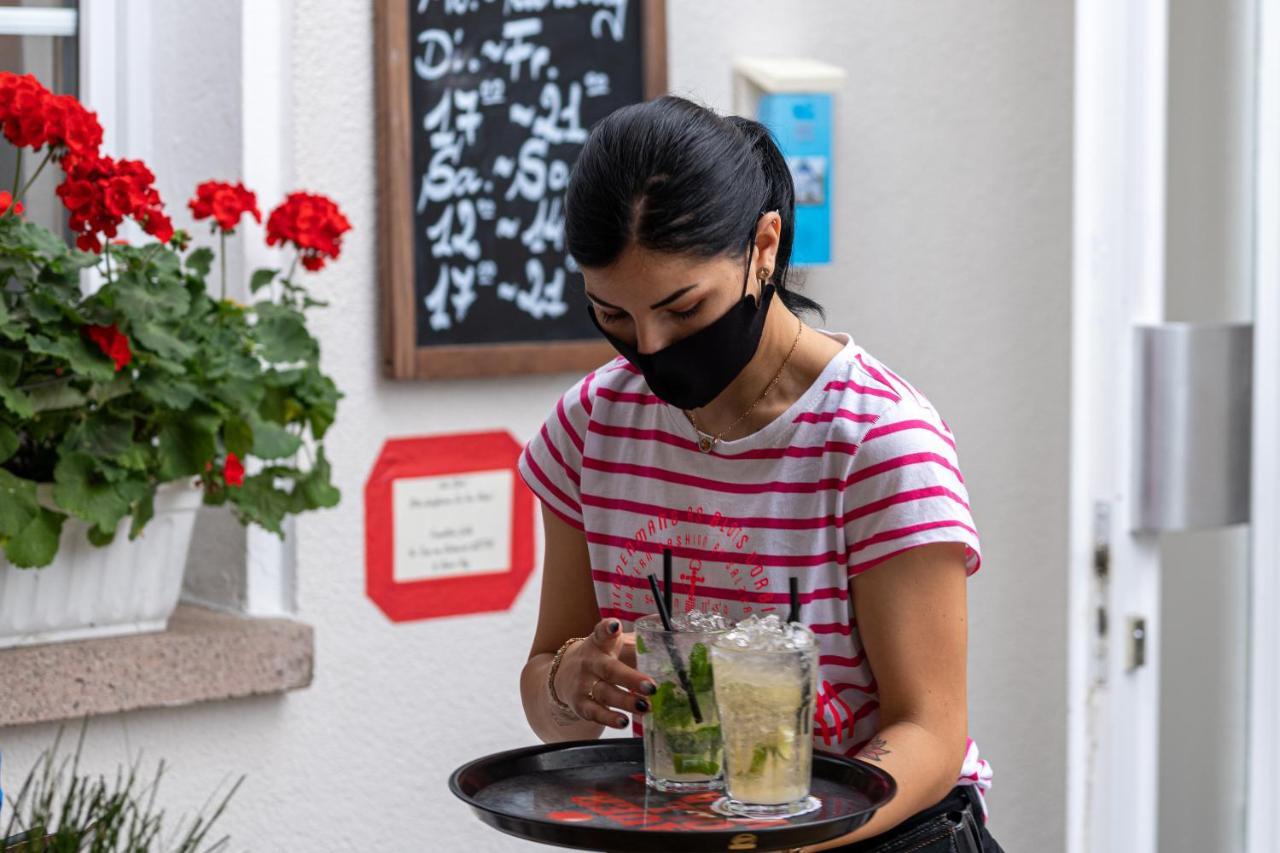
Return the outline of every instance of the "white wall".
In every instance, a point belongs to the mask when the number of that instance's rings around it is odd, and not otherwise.
[[[1064,845],[1065,751],[1065,628],[1069,370],[1072,6],[1071,2],[854,2],[670,2],[672,89],[725,109],[731,102],[729,64],[734,54],[808,56],[846,69],[847,87],[837,101],[833,265],[810,274],[808,292],[828,308],[828,327],[846,330],[928,395],[954,429],[984,549],[984,568],[970,582],[970,731],[995,768],[991,828],[1007,850],[1053,850]]]
[[[1071,10],[1068,0],[1033,5],[1010,0],[952,5],[895,0],[789,3],[670,0],[671,86],[715,106],[728,107],[730,58],[737,52],[807,55],[841,64],[850,72],[839,113],[836,265],[812,274],[810,292],[829,307],[828,326],[850,332],[929,394],[955,430],[985,548],[985,566],[971,588],[971,729],[997,771],[992,826],[1008,850],[1050,850],[1062,847],[1065,672],[1065,588],[1069,277]],[[300,519],[298,544],[300,617],[316,626],[317,666],[313,688],[285,696],[129,714],[96,720],[90,740],[90,764],[110,768],[131,748],[172,762],[165,799],[176,809],[194,808],[225,774],[250,774],[224,824],[239,848],[509,850],[523,847],[482,827],[444,791],[447,771],[471,756],[532,741],[520,711],[515,682],[532,633],[539,580],[534,577],[511,613],[391,625],[364,595],[362,485],[384,437],[501,426],[527,438],[571,377],[397,385],[379,377],[376,302],[376,216],[370,4],[356,0],[294,0],[294,170],[297,186],[332,194],[355,224],[340,262],[312,280],[331,308],[317,316],[326,365],[347,395],[328,443],[345,500],[341,509]],[[46,725],[0,731],[6,779],[11,786],[56,728]],[[179,34],[194,52],[235,35],[229,30],[193,27]],[[188,132],[204,118],[187,113],[173,132]]]
[[[1161,618],[1159,849],[1165,853],[1243,850],[1247,749],[1246,701],[1249,623],[1249,527],[1237,527],[1166,535],[1161,542],[1162,587]],[[1169,9],[1168,192],[1166,222],[1166,320],[1177,322],[1245,322],[1252,319],[1253,200],[1252,111],[1255,60],[1252,0],[1236,0],[1210,5],[1192,0],[1173,0]]]

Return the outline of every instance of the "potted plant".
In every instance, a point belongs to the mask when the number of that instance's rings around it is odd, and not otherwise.
[[[193,817],[182,816],[175,826],[157,800],[157,794],[166,766],[160,761],[151,780],[140,777],[138,760],[118,769],[113,780],[80,771],[80,763],[88,722],[82,726],[75,752],[70,757],[59,757],[62,733],[60,728],[52,746],[41,754],[14,796],[7,799],[0,790],[0,816],[7,812],[7,819],[0,821],[0,853],[71,853],[77,851],[136,853],[140,851],[168,851],[172,853],[212,853],[228,848],[229,836],[211,837],[213,825],[220,819],[245,777],[238,777],[208,816],[203,809]]]
[[[254,194],[238,184],[205,182],[188,203],[196,220],[209,220],[222,252],[192,247],[188,233],[174,230],[144,163],[102,155],[98,119],[70,96],[49,94],[33,77],[0,72],[0,129],[19,156],[43,157],[30,180],[0,195],[0,570],[0,646],[163,627],[177,602],[196,508],[201,504],[227,504],[239,519],[281,534],[285,516],[338,503],[323,442],[342,394],[319,367],[319,344],[307,329],[306,311],[321,305],[297,280],[298,267],[314,272],[339,255],[342,235],[351,227],[335,203],[322,196],[294,192],[269,214],[266,242],[294,249],[287,271],[263,268],[251,274],[249,306],[226,298],[225,242],[246,215],[261,219]],[[22,196],[40,170],[53,166],[65,174],[58,190],[76,246],[23,217]],[[150,238],[135,243],[117,238],[128,219]],[[210,288],[215,259],[219,261],[219,283]]]

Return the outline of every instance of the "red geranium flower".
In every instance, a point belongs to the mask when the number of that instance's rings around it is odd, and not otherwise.
[[[239,459],[234,453],[228,452],[223,471],[225,481],[230,486],[239,487],[243,485],[245,472],[244,466]]]
[[[45,145],[78,154],[96,154],[102,141],[102,129],[94,113],[84,108],[73,95],[53,95],[32,75],[18,75],[11,72],[0,72],[0,125],[6,138],[16,146],[37,149]]]
[[[312,271],[322,269],[328,259],[337,259],[340,253],[342,235],[351,229],[351,224],[332,200],[322,195],[296,192],[287,196],[284,202],[272,211],[267,221],[267,245],[290,243],[298,249],[303,266]]]
[[[132,360],[132,353],[127,336],[122,333],[114,323],[108,326],[96,325],[87,325],[82,328],[83,333],[99,347],[103,353],[113,360],[117,372],[127,365]]]
[[[212,216],[223,232],[230,233],[236,228],[245,212],[251,214],[257,222],[261,222],[261,214],[258,208],[255,194],[244,187],[242,183],[232,184],[214,181],[206,181],[197,186],[195,196],[187,202],[196,220],[206,219]]]
[[[162,210],[163,204],[154,186],[154,176],[142,161],[122,159],[118,160],[106,156],[68,154],[63,161],[66,178],[56,191],[70,213],[69,225],[77,234],[77,246],[84,251],[99,252],[102,248],[102,237],[114,238],[120,225],[127,216],[135,219],[145,231],[165,243],[173,236],[173,225]]]
[[[0,191],[0,216],[5,215],[11,208],[15,215],[21,215],[24,211],[24,205],[20,202],[14,203],[10,191]]]
[[[45,111],[50,94],[32,74],[19,75],[4,71],[0,76],[0,120],[5,138],[18,147],[40,148],[47,139]]]

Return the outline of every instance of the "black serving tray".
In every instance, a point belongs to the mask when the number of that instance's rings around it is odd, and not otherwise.
[[[864,762],[814,751],[811,793],[821,801],[821,809],[799,816],[775,820],[727,819],[709,808],[724,793],[719,791],[689,794],[661,793],[645,786],[643,748],[640,737],[548,744],[502,752],[471,761],[455,770],[449,778],[449,790],[469,805],[482,821],[507,834],[556,846],[602,851],[652,851],[656,853],[697,853],[701,851],[770,851],[824,842],[858,829],[894,796],[897,785],[888,773]]]

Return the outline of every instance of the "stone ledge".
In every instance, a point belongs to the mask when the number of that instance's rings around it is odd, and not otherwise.
[[[0,650],[0,727],[82,717],[144,708],[174,706],[253,695],[276,693],[308,686],[312,680],[314,657],[313,628],[284,618],[254,618],[227,614],[189,605],[179,605],[164,632],[99,639],[92,639]]]

